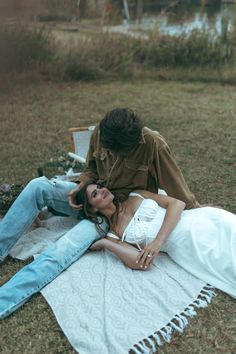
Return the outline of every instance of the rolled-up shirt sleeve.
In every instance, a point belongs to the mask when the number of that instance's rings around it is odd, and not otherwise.
[[[199,205],[194,195],[190,191],[181,171],[177,164],[176,160],[173,156],[167,143],[163,143],[160,147],[156,146],[154,157],[153,166],[156,173],[160,188],[164,189],[168,195],[177,199],[184,201],[186,204],[186,209],[197,208]]]

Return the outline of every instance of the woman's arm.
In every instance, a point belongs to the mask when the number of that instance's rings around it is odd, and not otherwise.
[[[137,257],[139,253],[139,251],[133,246],[125,242],[111,240],[108,238],[102,238],[95,242],[94,242],[90,248],[93,251],[97,251],[102,249],[106,249],[110,251],[116,255],[125,265],[132,269],[141,270],[147,270],[147,268],[142,268],[137,262]]]
[[[148,245],[140,252],[133,246],[125,242],[110,240],[109,237],[101,239],[92,244],[90,248],[92,250],[100,250],[105,248],[109,250],[115,254],[129,267],[133,269],[140,270],[147,270],[151,264],[154,258],[158,253],[163,243],[168,236],[174,228],[179,220],[182,212],[185,207],[185,203],[176,199],[166,196],[161,196],[150,192],[144,191],[135,191],[140,194],[145,198],[153,199],[162,207],[167,209],[165,217],[162,225],[154,241]]]
[[[180,218],[181,214],[184,209],[186,204],[184,202],[174,198],[167,196],[160,195],[146,191],[135,191],[140,194],[145,198],[153,199],[162,207],[166,209],[166,213],[161,227],[155,239],[140,252],[137,258],[137,261],[140,267],[146,269],[153,261],[159,252],[162,245],[166,239],[173,230],[177,224]]]

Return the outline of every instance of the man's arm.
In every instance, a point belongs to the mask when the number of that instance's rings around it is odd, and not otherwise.
[[[195,196],[190,192],[189,188],[177,163],[171,152],[167,143],[163,142],[161,146],[155,143],[156,152],[155,150],[154,155],[153,167],[157,175],[160,187],[165,190],[168,195],[177,199],[184,201],[186,205],[186,209],[189,209],[199,207],[199,204],[196,200]]]

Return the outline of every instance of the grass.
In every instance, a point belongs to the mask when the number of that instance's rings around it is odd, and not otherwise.
[[[223,86],[214,84],[200,83],[160,82],[151,80],[133,81],[126,82],[68,83],[36,82],[25,85],[15,82],[2,85],[0,97],[0,146],[1,150],[0,159],[1,170],[0,183],[23,183],[37,176],[37,168],[52,157],[56,157],[70,150],[68,128],[74,126],[81,126],[93,124],[99,121],[107,110],[117,107],[130,107],[136,109],[151,128],[159,130],[166,138],[179,163],[189,185],[201,203],[213,203],[236,213],[235,173],[236,169],[236,88],[232,86]],[[38,354],[42,352],[49,354],[70,354],[75,353],[60,329],[50,309],[39,293],[20,309],[0,323],[0,354]],[[212,305],[205,309],[199,310],[196,318],[191,319],[189,325],[183,335],[175,337],[171,343],[163,347],[159,352],[169,354],[236,353],[236,313],[235,300],[220,292]],[[5,281],[26,263],[8,258],[0,268]]]

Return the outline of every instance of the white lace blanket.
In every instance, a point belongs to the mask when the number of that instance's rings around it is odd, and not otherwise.
[[[187,317],[196,314],[195,308],[207,306],[214,294],[210,287],[178,266],[165,254],[159,254],[154,266],[148,272],[134,271],[128,268],[110,252],[101,252],[88,252],[41,291],[52,309],[60,326],[75,350],[81,354],[92,354],[96,353],[109,354],[138,353],[154,353],[158,345],[171,340],[171,333],[175,330],[182,332],[187,323]],[[43,223],[42,227],[35,230],[21,239],[11,253],[21,259],[33,253],[37,253],[43,249],[48,242],[53,242],[75,223],[71,218],[58,218],[54,217]]]

